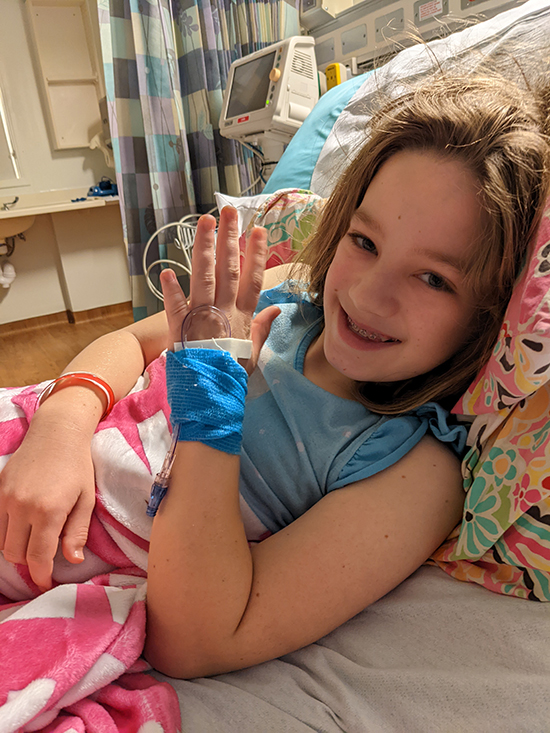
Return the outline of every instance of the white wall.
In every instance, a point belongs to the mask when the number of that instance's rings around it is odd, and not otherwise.
[[[23,177],[29,185],[21,188],[0,189],[2,200],[10,196],[58,189],[87,188],[101,179],[103,175],[114,177],[114,171],[106,166],[103,154],[98,150],[81,149],[58,151],[52,150],[46,123],[46,116],[37,81],[39,77],[35,70],[33,51],[26,21],[26,11],[23,0],[0,0],[0,80],[7,102],[17,155],[21,166]]]
[[[16,269],[17,277],[9,290],[0,289],[0,324],[68,310],[79,311],[130,300],[130,289],[120,216],[118,204],[98,209],[40,215],[25,234],[27,242],[16,240],[16,249],[10,260]],[[85,149],[53,151],[46,123],[46,115],[38,85],[32,46],[27,26],[26,10],[23,0],[0,0],[0,80],[7,102],[14,142],[24,181],[27,185],[0,189],[0,204],[17,196],[66,189],[81,189],[82,195],[104,175],[114,178],[114,170],[107,167],[101,151]],[[72,288],[65,288],[63,282],[67,275]],[[96,0],[89,0],[92,9]]]
[[[25,234],[27,241],[16,240],[16,249],[10,260],[17,272],[16,280],[9,289],[0,288],[0,323],[6,323],[64,311],[66,307],[58,274],[58,257],[57,246],[50,215],[37,217],[31,229]]]
[[[10,259],[17,273],[16,278],[9,289],[0,288],[0,324],[66,311],[80,312],[131,300],[126,251],[123,243],[120,210],[117,202],[103,207],[38,215],[32,227],[25,232],[26,241],[15,239],[16,247]]]

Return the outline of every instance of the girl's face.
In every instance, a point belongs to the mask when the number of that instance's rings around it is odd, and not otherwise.
[[[313,347],[312,357],[323,360],[325,376],[344,392],[350,388],[350,381],[389,382],[406,379],[428,372],[458,351],[467,341],[475,304],[464,279],[466,254],[482,235],[484,219],[475,178],[460,162],[439,157],[432,152],[403,151],[393,155],[378,171],[353,217],[348,232],[339,244],[326,278],[324,297],[325,329]]]

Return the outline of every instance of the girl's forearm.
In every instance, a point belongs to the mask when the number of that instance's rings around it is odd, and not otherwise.
[[[209,673],[227,653],[235,654],[235,636],[249,600],[253,576],[253,564],[240,513],[238,488],[239,472],[239,457],[226,454],[199,443],[179,443],[169,490],[154,521],[149,555],[147,604],[148,618],[146,656],[157,669],[173,677],[192,677]]]
[[[89,371],[96,374],[109,383],[117,401],[127,394],[143,371],[145,366],[145,361],[140,342],[132,332],[124,329],[106,334],[93,342],[75,357],[63,371]]]
[[[122,330],[106,334],[92,343],[76,356],[62,372],[86,371],[97,375],[109,384],[114,393],[116,401],[126,395],[135,383],[145,367],[144,355],[139,341],[133,333],[127,330]],[[66,429],[77,430],[91,438],[106,406],[106,398],[96,389],[86,386],[74,385],[55,390],[44,402],[33,418],[31,425],[33,432],[48,431],[54,427],[60,434]]]
[[[153,523],[148,567],[146,656],[155,667],[172,676],[187,677],[211,674],[227,665],[228,658],[233,668],[238,668],[241,623],[249,603],[254,573],[239,506],[240,430],[246,392],[246,373],[221,351],[199,349],[167,357],[167,387],[172,423],[179,425],[190,440],[179,442],[168,492]],[[184,299],[174,274],[164,270],[161,276],[169,331],[174,340],[180,340],[182,322],[189,312],[202,305],[214,306],[228,317],[233,338],[252,338],[255,353],[247,365],[251,370],[278,309],[267,309],[251,328],[252,317],[258,302],[267,252],[266,231],[255,227],[249,239],[245,264],[240,267],[237,211],[226,206],[220,213],[216,237],[214,218],[206,216],[199,219],[192,255],[193,262],[189,303]],[[203,435],[206,445],[192,440]]]

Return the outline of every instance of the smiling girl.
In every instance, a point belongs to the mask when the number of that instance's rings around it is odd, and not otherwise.
[[[465,443],[465,428],[453,423],[441,405],[451,408],[489,356],[515,282],[528,253],[548,193],[549,147],[544,131],[548,109],[504,80],[443,78],[424,85],[390,103],[373,118],[366,143],[334,189],[297,273],[306,284],[295,281],[260,293],[266,250],[265,232],[256,228],[250,238],[245,266],[240,274],[236,211],[222,210],[215,245],[215,220],[207,215],[198,222],[189,303],[171,271],[161,273],[167,311],[95,342],[72,362],[69,369],[91,371],[111,386],[117,400],[127,394],[147,364],[180,338],[182,320],[191,308],[214,305],[229,317],[236,338],[253,338],[253,353],[244,370],[227,352],[191,349],[167,355],[167,381],[173,426],[181,430],[169,490],[152,525],[149,557],[147,657],[156,668],[174,677],[196,677],[238,669],[280,656],[320,638],[398,585],[428,559],[461,518],[463,499],[459,459]],[[67,560],[80,563],[93,500],[88,441],[106,405],[102,392],[92,386],[74,385],[56,389],[35,414],[26,438],[0,475],[0,544],[8,561],[26,562],[37,585],[48,588],[59,537]],[[64,482],[50,480],[51,492],[35,489],[60,473],[63,467]]]
[[[349,230],[338,245],[326,277],[323,297],[324,331],[308,352],[306,360],[306,375],[321,386],[314,374],[316,366],[322,372],[324,362],[331,367],[329,380],[342,396],[354,397],[356,382],[396,382],[427,373],[457,352],[469,339],[475,308],[475,297],[466,280],[466,257],[479,244],[487,215],[482,207],[479,187],[474,176],[462,162],[431,151],[404,150],[393,155],[378,171],[351,219]]]

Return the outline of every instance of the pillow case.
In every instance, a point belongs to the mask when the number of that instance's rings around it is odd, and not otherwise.
[[[323,207],[325,201],[311,192],[294,188],[280,190],[270,195],[235,198],[216,194],[218,207],[229,204],[235,207],[238,213],[240,238],[240,251],[244,255],[247,238],[254,226],[266,227],[268,240],[268,257],[266,268],[291,262],[298,251],[300,251],[311,235]]]
[[[533,255],[517,285],[510,301],[492,357],[452,412],[476,416],[470,430],[468,442],[472,446],[463,463],[464,486],[467,493],[462,523],[434,555],[434,560],[453,577],[481,584],[495,591],[533,600],[550,601],[550,226],[550,198],[539,231]]]

